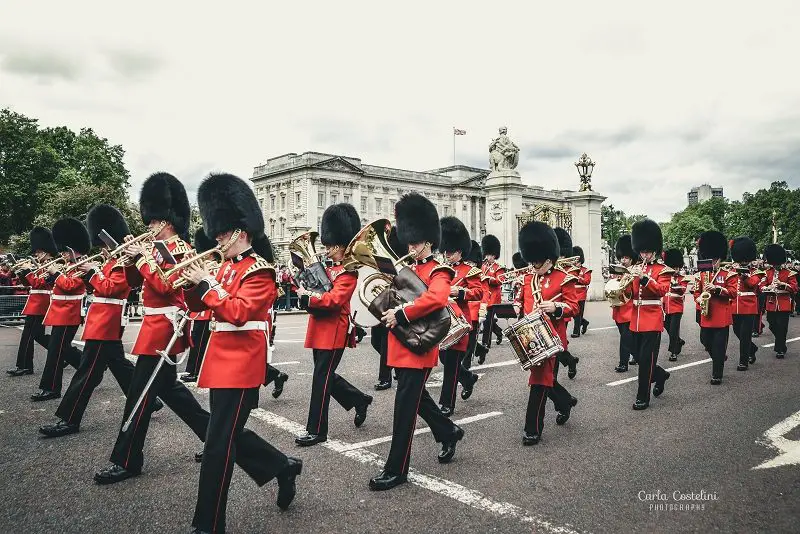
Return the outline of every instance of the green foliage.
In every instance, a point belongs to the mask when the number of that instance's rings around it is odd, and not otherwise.
[[[631,226],[638,221],[648,217],[641,214],[627,216],[622,210],[616,210],[613,205],[603,205],[601,208],[601,234],[603,239],[607,242],[609,247],[613,250],[619,237],[630,232]]]

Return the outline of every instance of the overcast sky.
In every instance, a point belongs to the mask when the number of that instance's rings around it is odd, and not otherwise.
[[[573,163],[584,150],[597,162],[592,185],[619,209],[662,219],[685,206],[688,188],[704,183],[725,187],[726,197],[737,199],[780,178],[800,187],[800,72],[798,68],[800,1],[736,2],[596,2],[455,2],[406,0],[402,2],[215,2],[211,9],[194,2],[38,2],[4,1],[0,27],[0,105],[39,119],[43,125],[89,126],[124,148],[136,198],[141,181],[152,171],[168,170],[185,182],[191,194],[208,171],[225,170],[249,178],[255,165],[279,154],[312,150],[360,157],[366,163],[423,171],[452,164],[453,126],[468,131],[457,139],[457,163],[487,167],[487,147],[500,125],[508,125],[510,137],[521,147],[520,172],[527,183],[562,189],[578,188],[578,178]]]

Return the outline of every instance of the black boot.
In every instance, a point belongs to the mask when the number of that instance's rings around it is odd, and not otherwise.
[[[285,382],[288,381],[289,375],[281,371],[274,381],[274,388],[272,394],[273,398],[277,399],[282,394],[284,387]]]
[[[54,424],[41,426],[39,429],[39,433],[47,437],[59,437],[79,432],[79,425],[75,424],[70,424],[63,420],[60,420]]]
[[[366,394],[364,403],[359,406],[355,407],[355,411],[354,424],[357,428],[363,425],[366,419],[368,406],[372,403],[373,399],[371,396],[367,395]]]
[[[289,465],[285,468],[276,476],[279,487],[277,499],[277,505],[282,510],[288,509],[296,494],[296,477],[300,475],[302,470],[302,460],[297,458],[289,457]]]

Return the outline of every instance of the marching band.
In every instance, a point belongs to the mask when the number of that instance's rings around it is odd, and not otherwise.
[[[278,485],[277,506],[286,510],[294,499],[303,461],[287,455],[244,426],[264,384],[274,383],[273,397],[278,398],[289,376],[271,365],[276,326],[273,305],[279,295],[274,254],[265,230],[262,210],[248,184],[234,175],[213,173],[200,184],[197,201],[203,226],[188,244],[190,206],[183,183],[169,173],[155,173],[143,183],[139,205],[147,233],[133,237],[123,216],[114,206],[98,205],[90,210],[85,223],[73,218],[60,219],[51,230],[37,226],[30,231],[31,258],[6,264],[30,288],[15,368],[6,371],[13,378],[34,373],[34,342],[48,351],[35,402],[61,398],[63,370],[68,363],[77,369],[55,413],[57,421],[38,430],[49,439],[78,432],[92,394],[109,368],[126,396],[110,466],[94,474],[98,484],[114,484],[142,474],[145,444],[151,415],[165,405],[175,412],[204,443],[192,532],[225,532],[227,498],[235,463],[260,486],[274,479]],[[512,270],[498,263],[502,243],[492,234],[477,243],[456,216],[440,218],[435,206],[422,195],[407,192],[395,205],[395,226],[382,219],[364,225],[352,204],[332,204],[322,215],[320,232],[303,233],[290,247],[301,308],[309,313],[305,348],[311,349],[314,366],[305,434],[295,437],[297,446],[311,446],[328,440],[328,413],[331,396],[346,410],[354,410],[354,426],[362,427],[373,399],[336,372],[348,348],[356,346],[356,330],[371,328],[371,342],[380,359],[377,391],[390,389],[396,379],[391,445],[383,469],[367,483],[371,491],[389,490],[408,480],[417,416],[423,417],[440,448],[438,462],[451,463],[465,430],[453,422],[459,383],[464,402],[472,397],[479,376],[471,370],[475,356],[482,365],[492,345],[506,339],[528,378],[529,395],[522,431],[522,445],[536,445],[542,438],[548,397],[555,404],[557,425],[566,424],[577,401],[558,380],[558,366],[566,366],[568,379],[576,377],[579,358],[570,352],[568,340],[588,333],[585,304],[592,273],[566,230],[531,221],[521,227]],[[754,365],[762,312],[775,338],[775,358],[785,358],[788,324],[798,290],[798,273],[787,267],[787,251],[777,244],[767,245],[760,261],[756,244],[748,236],[731,239],[716,231],[703,232],[698,239],[698,273],[686,274],[681,250],[664,248],[660,225],[646,218],[617,240],[605,292],[620,339],[615,371],[623,374],[636,365],[639,379],[633,409],[642,410],[663,393],[670,373],[658,364],[662,331],[667,331],[669,361],[676,361],[685,342],[680,336],[685,294],[694,295],[701,343],[712,359],[711,385],[722,383],[731,326],[739,342],[738,372]],[[142,286],[144,317],[132,350],[136,364],[127,361],[122,343],[129,293]],[[442,389],[436,403],[425,386],[439,362],[443,367]],[[185,384],[210,389],[210,410],[205,410]],[[73,347],[73,339],[82,324],[83,352]],[[187,349],[186,373],[179,379],[177,369]],[[503,332],[497,317],[514,317]],[[84,318],[81,311],[88,292],[91,303]],[[510,299],[504,299],[504,286],[511,288]],[[318,236],[325,252],[315,251]]]

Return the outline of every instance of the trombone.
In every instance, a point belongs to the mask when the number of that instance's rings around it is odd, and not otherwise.
[[[191,265],[202,264],[210,271],[218,270],[225,261],[224,255],[220,246],[218,246],[195,255],[179,263],[166,271],[161,272],[162,279],[174,289],[179,289],[184,288],[192,284],[187,278],[180,277],[173,282],[168,281],[176,274],[180,273],[186,268]]]

